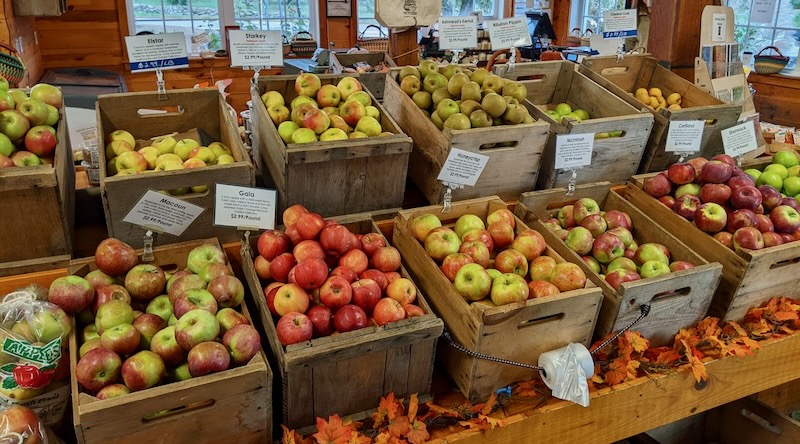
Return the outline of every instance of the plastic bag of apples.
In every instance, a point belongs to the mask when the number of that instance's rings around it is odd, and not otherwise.
[[[16,405],[0,408],[0,443],[19,444],[46,444],[49,442],[44,424],[35,411],[27,407]]]

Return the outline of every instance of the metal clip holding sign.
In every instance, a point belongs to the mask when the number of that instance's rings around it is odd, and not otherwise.
[[[452,194],[455,189],[461,189],[465,187],[460,184],[455,184],[444,182],[441,183],[446,187],[445,192],[443,199],[443,207],[441,211],[444,214],[449,213],[452,208]]]
[[[254,86],[255,85],[257,84],[261,69],[262,70],[269,69],[269,67],[263,66],[245,66],[244,65],[243,70],[253,70],[254,74],[252,78],[251,77],[251,82]]]
[[[143,249],[142,262],[150,262],[154,261],[154,253],[153,249],[154,239],[153,235],[154,233],[152,229],[147,229],[143,239]]]
[[[515,70],[516,56],[517,52],[515,48],[511,48],[513,49],[510,52],[510,56],[507,65],[507,72],[511,72]]]
[[[570,168],[571,176],[569,180],[567,189],[566,196],[573,196],[576,190],[577,174],[577,170],[583,169],[581,166],[576,168]]]
[[[168,97],[166,91],[164,78],[162,69],[158,68],[155,72],[157,77],[157,86],[158,100],[163,101],[168,100]]]

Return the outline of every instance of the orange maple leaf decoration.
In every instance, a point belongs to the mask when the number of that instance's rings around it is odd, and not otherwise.
[[[631,346],[634,352],[639,353],[644,353],[649,347],[649,341],[646,339],[638,332],[626,331],[624,336],[628,342]]]
[[[282,444],[311,444],[313,440],[309,439],[304,439],[300,434],[293,430],[288,429],[285,425],[281,425],[282,429],[283,429]]]
[[[417,394],[413,394],[410,398],[409,403],[408,412],[407,416],[409,420],[413,422],[416,419],[418,410],[419,402]]]
[[[393,392],[381,398],[377,411],[370,416],[374,423],[373,427],[378,428],[386,420],[392,420],[397,416],[402,414],[402,399],[396,400]]]
[[[329,417],[328,421],[318,417],[316,423],[318,431],[313,436],[318,444],[347,444],[353,433],[352,427],[343,425],[341,418],[337,415]]]
[[[390,435],[395,437],[400,438],[407,434],[411,430],[411,425],[408,417],[404,416],[399,416],[390,421],[388,429]]]
[[[615,385],[621,383],[626,380],[628,363],[624,358],[620,357],[613,360],[606,367],[604,380],[603,382],[609,385]]]
[[[407,440],[412,444],[420,444],[425,442],[430,439],[430,435],[428,431],[425,423],[417,420],[413,420],[409,431],[406,435]]]

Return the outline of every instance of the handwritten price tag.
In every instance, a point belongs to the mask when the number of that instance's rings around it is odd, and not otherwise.
[[[174,197],[162,194],[152,190],[148,190],[123,219],[123,221],[157,232],[163,232],[177,236],[181,235],[204,210],[203,208]]]
[[[189,63],[184,32],[152,35],[125,36],[130,68],[132,72],[140,72],[184,68],[188,67]]]
[[[591,163],[594,140],[594,133],[580,134],[557,135],[556,150],[555,169],[565,169],[576,168],[590,165]]]
[[[214,224],[239,228],[254,228],[262,230],[273,229],[275,224],[276,204],[276,191],[274,190],[235,186],[222,184],[217,184],[215,190],[215,205]]]
[[[242,67],[246,66],[255,67],[262,67],[279,66],[283,65],[283,55],[281,35],[280,31],[253,31],[233,30],[229,32],[229,39],[231,54],[231,67]]]

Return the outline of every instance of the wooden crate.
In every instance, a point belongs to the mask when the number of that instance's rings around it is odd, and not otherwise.
[[[569,171],[555,169],[555,156],[556,136],[566,134],[601,133],[616,131],[623,131],[621,137],[595,138],[591,166],[582,169],[577,175],[577,183],[593,183],[603,181],[614,183],[623,183],[637,171],[653,124],[653,116],[631,106],[582,74],[576,72],[574,63],[567,61],[517,63],[512,71],[508,71],[508,65],[498,65],[493,71],[503,77],[524,82],[527,88],[529,101],[535,105],[531,115],[550,124],[550,138],[543,156],[538,188],[566,187],[571,176]],[[588,121],[563,123],[557,122],[543,112],[560,103],[567,103],[574,108],[584,109],[593,117]]]
[[[311,211],[327,216],[356,213],[402,207],[408,158],[412,148],[411,139],[401,132],[397,124],[372,94],[373,105],[381,112],[380,122],[385,130],[396,134],[392,136],[285,145],[259,97],[267,91],[274,90],[280,92],[288,103],[297,96],[294,87],[295,76],[269,76],[259,78],[258,82],[251,91],[253,107],[253,147],[260,157],[265,182],[274,184],[279,196],[279,212],[293,204],[302,204]],[[335,84],[346,75],[319,75],[322,84]]]
[[[704,129],[702,141],[698,154],[708,158],[723,153],[721,130],[735,125],[741,112],[741,106],[724,103],[681,77],[658,64],[656,58],[648,54],[626,55],[619,63],[616,56],[587,57],[579,67],[579,72],[599,84],[637,109],[644,109],[653,114],[654,120],[653,128],[640,167],[639,172],[657,172],[665,169],[677,160],[675,153],[664,152],[670,123],[676,121],[702,120],[707,122]],[[682,97],[682,109],[674,111],[665,109],[657,112],[646,107],[632,95],[639,88],[649,89],[653,87],[660,88],[665,98],[672,93],[679,93]]]
[[[750,444],[754,443],[793,444],[800,442],[800,422],[790,417],[791,411],[800,410],[800,378],[793,381],[764,391],[749,398],[745,398],[723,406],[709,413],[706,419],[706,433],[722,444]]]
[[[111,443],[189,442],[202,436],[201,441],[220,441],[262,443],[271,440],[272,426],[272,374],[263,351],[255,356],[248,364],[218,373],[163,385],[108,400],[101,400],[81,391],[75,376],[78,346],[74,331],[70,338],[70,360],[74,427],[79,443]],[[171,271],[185,268],[188,253],[195,247],[205,244],[219,245],[218,239],[212,238],[154,248],[155,259],[152,263]],[[74,260],[70,270],[80,274],[96,267],[93,258]],[[252,317],[243,302],[240,310],[252,322]]]
[[[722,278],[708,313],[724,320],[740,321],[749,308],[757,306],[774,296],[800,296],[800,286],[796,285],[797,277],[800,273],[800,242],[793,242],[758,250],[742,250],[738,253],[728,248],[706,233],[702,232],[692,223],[672,211],[642,190],[643,181],[656,174],[648,174],[633,177],[621,194],[636,207],[656,221],[659,225],[682,241],[690,248],[709,262],[719,262],[723,267]]]
[[[62,102],[57,130],[57,143],[53,165],[0,169],[0,212],[5,230],[14,237],[5,242],[0,242],[0,276],[14,275],[38,270],[40,266],[51,264],[57,267],[65,267],[71,257],[74,231],[75,185],[75,173],[64,106]]]
[[[105,150],[100,148],[100,188],[109,236],[117,238],[137,248],[142,246],[145,229],[122,220],[148,189],[156,191],[203,185],[208,186],[208,192],[194,193],[176,197],[206,209],[179,238],[168,234],[158,234],[157,245],[193,239],[216,237],[223,241],[233,241],[239,238],[237,229],[213,226],[213,210],[215,203],[215,185],[219,183],[242,186],[251,186],[255,184],[254,169],[241,141],[235,119],[229,114],[226,102],[217,89],[200,89],[195,90],[169,90],[168,100],[159,100],[157,92],[128,93],[100,95],[97,102],[97,114],[99,146],[105,148],[105,136],[115,130],[128,130],[137,140],[147,139],[174,132],[182,133],[196,128],[201,129],[214,140],[220,141],[229,147],[236,162],[231,164],[207,166],[202,168],[122,176],[107,176]],[[158,114],[140,115],[139,110],[164,110],[168,112]]]
[[[387,80],[384,104],[403,130],[414,140],[414,150],[409,161],[408,174],[431,203],[441,203],[445,189],[437,177],[451,149],[455,148],[489,156],[489,160],[475,186],[458,189],[453,192],[453,200],[469,199],[489,195],[498,195],[504,198],[513,199],[523,192],[532,190],[537,182],[542,154],[548,139],[548,125],[541,121],[525,124],[463,130],[439,130],[433,123],[400,88],[396,78],[400,71],[392,72]],[[530,111],[533,105],[525,103]]]
[[[285,347],[278,341],[275,322],[268,308],[263,293],[263,287],[254,269],[252,257],[247,253],[242,260],[244,271],[280,373],[283,403],[283,423],[292,428],[301,428],[313,425],[317,417],[326,418],[332,414],[363,416],[362,412],[374,409],[382,396],[392,392],[398,397],[405,398],[415,393],[424,396],[430,392],[437,338],[442,334],[443,322],[433,314],[423,292],[418,291],[418,304],[427,314],[380,326],[373,326],[333,336],[319,338]],[[340,217],[338,221],[356,233],[381,232],[368,214]],[[400,270],[402,276],[409,277],[405,269]]]
[[[401,211],[397,216],[394,229],[393,243],[400,250],[404,263],[419,286],[428,296],[437,314],[443,319],[448,330],[456,341],[471,350],[505,359],[531,364],[536,364],[541,353],[561,347],[571,342],[589,346],[602,299],[601,290],[588,280],[587,288],[562,293],[552,297],[533,299],[522,302],[499,306],[488,303],[469,303],[457,293],[453,285],[410,232],[410,223],[413,218],[424,213],[437,214],[445,225],[451,225],[463,214],[474,214],[483,219],[494,210],[508,207],[497,196],[454,202],[451,211],[440,215],[441,206],[433,206]],[[534,376],[530,370],[469,357],[446,344],[440,347],[440,357],[461,392],[472,401],[484,400],[497,389],[518,381],[530,379]],[[548,246],[544,254],[553,258],[560,263],[565,261],[555,250]],[[517,218],[515,230],[518,234],[529,227]]]
[[[341,74],[345,72],[343,68],[350,67],[359,62],[365,62],[374,67],[383,61],[390,67],[397,67],[394,61],[386,52],[380,51],[371,51],[367,53],[355,53],[349,54],[345,53],[331,52],[330,57],[330,65],[332,74]],[[362,83],[379,101],[383,99],[387,74],[386,72],[369,72],[365,73],[359,73],[359,79]]]
[[[603,291],[604,299],[600,312],[595,333],[596,339],[623,328],[639,316],[641,305],[649,304],[651,308],[649,315],[633,328],[648,338],[653,346],[670,344],[679,328],[694,326],[705,316],[720,279],[722,268],[718,263],[710,264],[671,234],[659,226],[649,217],[619,195],[607,181],[603,183],[578,185],[573,196],[566,196],[566,189],[556,189],[526,193],[521,196],[515,209],[516,214],[528,225],[541,232],[551,247],[568,261],[579,264],[589,278]],[[670,250],[672,260],[682,260],[696,264],[695,268],[653,278],[624,283],[618,291],[609,285],[600,275],[596,273],[572,250],[543,224],[541,220],[553,217],[563,205],[571,204],[584,197],[595,199],[603,211],[614,210],[624,211],[632,218],[634,239],[640,244],[651,242],[662,244]]]

